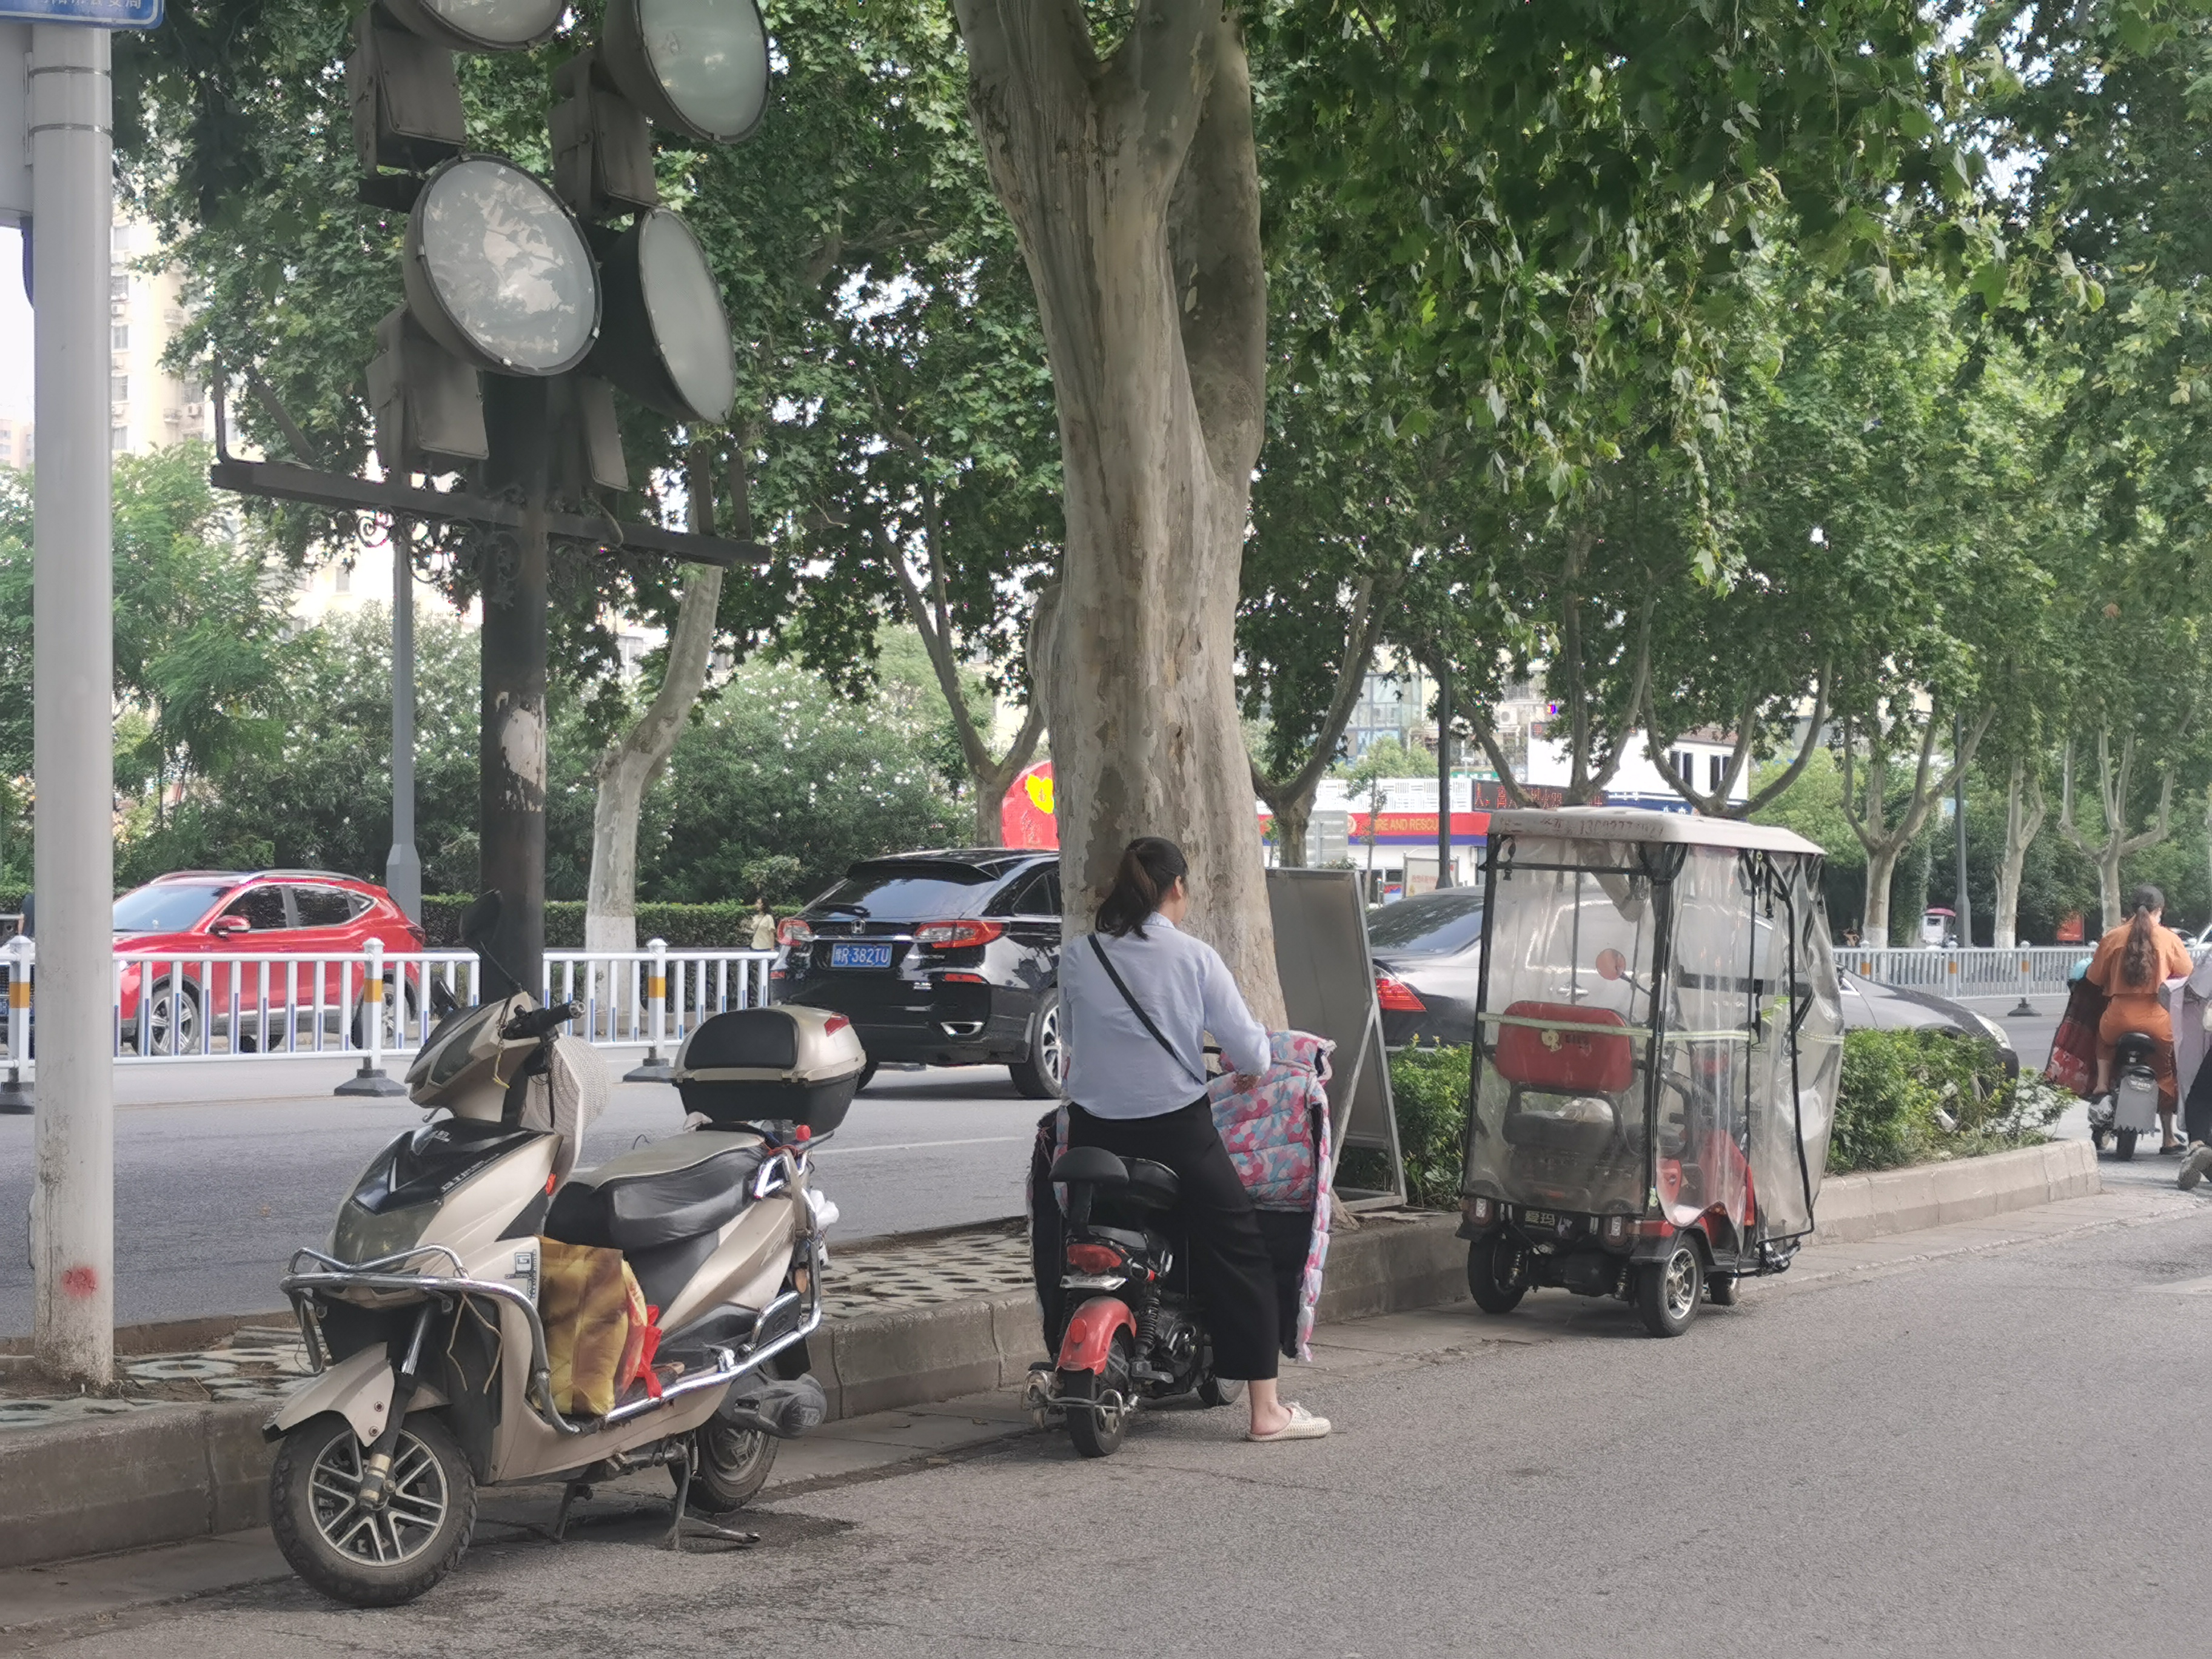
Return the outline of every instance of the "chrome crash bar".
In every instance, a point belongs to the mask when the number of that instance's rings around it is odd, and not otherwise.
[[[408,1292],[441,1298],[483,1295],[512,1304],[524,1313],[531,1334],[532,1352],[526,1401],[545,1425],[565,1436],[581,1436],[591,1425],[568,1423],[550,1398],[549,1349],[536,1302],[514,1284],[465,1277],[458,1255],[445,1246],[428,1246],[358,1264],[345,1264],[316,1250],[296,1251],[279,1286],[289,1299],[303,1334],[312,1370],[319,1375],[330,1364],[311,1308],[318,1293],[346,1290]],[[714,1369],[670,1384],[659,1395],[617,1407],[598,1421],[601,1427],[636,1418],[701,1389],[732,1382],[808,1337],[822,1324],[823,1235],[817,1228],[805,1237],[808,1270],[805,1311],[797,1328],[757,1348],[712,1347],[717,1359]],[[455,1267],[452,1276],[396,1271],[400,1263],[432,1253],[446,1256]],[[302,1259],[322,1265],[319,1271],[299,1271]]]

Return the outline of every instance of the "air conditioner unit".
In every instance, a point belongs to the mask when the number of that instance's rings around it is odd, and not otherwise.
[[[1497,728],[1502,730],[1517,729],[1520,722],[1519,712],[1513,708],[1502,708],[1496,712],[1494,724]]]

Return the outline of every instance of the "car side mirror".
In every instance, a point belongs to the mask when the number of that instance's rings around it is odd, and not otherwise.
[[[228,937],[252,931],[252,925],[246,917],[227,915],[216,919],[210,926],[210,933],[217,937]]]

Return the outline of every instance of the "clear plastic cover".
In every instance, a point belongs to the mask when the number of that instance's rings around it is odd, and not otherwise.
[[[1522,1204],[1559,1207],[1583,1213],[1641,1212],[1644,1196],[1644,1080],[1650,1044],[1651,988],[1657,923],[1653,886],[1633,846],[1601,842],[1522,842],[1498,876],[1487,940],[1487,992],[1478,1024],[1479,1079],[1467,1169],[1468,1190]]]
[[[1716,1243],[1748,1252],[1759,1240],[1806,1232],[1826,1148],[1841,1060],[1841,999],[1811,859],[1732,848],[1559,840],[1519,840],[1502,850],[1492,897],[1465,1190],[1517,1204],[1589,1214],[1652,1212],[1683,1226],[1702,1218]]]

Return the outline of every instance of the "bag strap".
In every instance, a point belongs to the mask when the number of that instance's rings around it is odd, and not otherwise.
[[[1188,1060],[1174,1048],[1134,997],[1103,950],[1095,933],[1087,937],[1093,953],[1125,1002],[1153,1039],[1202,1090],[1208,1085],[1202,1073],[1194,1072]]]

